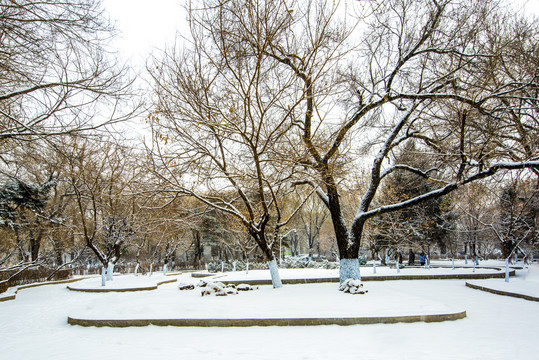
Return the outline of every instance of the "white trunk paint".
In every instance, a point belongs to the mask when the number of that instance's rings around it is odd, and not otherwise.
[[[506,259],[505,262],[505,282],[509,282],[509,259]]]
[[[166,263],[163,268],[163,275],[166,276],[167,274],[168,267]]]
[[[134,275],[137,276],[138,276],[138,271],[140,264],[137,264],[135,268]]]
[[[359,259],[340,259],[339,278],[341,284],[348,279],[361,280],[359,264]]]
[[[270,271],[273,288],[278,288],[282,287],[282,283],[279,275],[277,263],[275,259],[273,260],[268,262],[268,266]]]
[[[110,262],[108,263],[107,272],[107,276],[106,280],[108,281],[112,281],[113,279],[114,264]]]
[[[373,274],[376,274],[376,263],[377,262],[373,261]]]
[[[104,266],[102,268],[101,281],[101,285],[104,286],[106,285],[106,270]]]

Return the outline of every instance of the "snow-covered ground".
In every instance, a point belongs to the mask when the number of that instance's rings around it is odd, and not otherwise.
[[[21,290],[15,300],[0,303],[0,359],[142,359],[168,357],[187,359],[386,359],[396,357],[400,359],[500,359],[535,358],[537,354],[536,339],[539,328],[539,303],[505,296],[501,296],[467,288],[463,279],[365,282],[369,293],[365,295],[350,295],[337,291],[338,284],[285,285],[281,290],[262,285],[259,290],[226,297],[200,297],[200,290],[178,291],[178,283],[162,284],[157,290],[127,293],[85,293],[69,291],[65,285],[51,285]],[[194,317],[311,316],[376,316],[380,314],[399,314],[408,312],[457,311],[463,309],[468,312],[465,319],[450,322],[340,326],[220,328],[187,328],[150,326],[138,328],[103,328],[71,326],[67,324],[67,315],[107,318],[158,316],[165,317]],[[491,282],[501,286],[536,291],[539,287],[539,266],[535,265],[527,269],[518,271],[507,286],[503,279],[473,280],[474,283]],[[123,275],[113,281],[115,287],[131,287],[142,279]],[[199,282],[186,275],[178,277],[180,282]],[[295,273],[306,277],[315,271],[302,270]],[[99,279],[89,279],[75,284],[79,286]],[[150,281],[160,281],[159,275]]]
[[[468,283],[491,289],[509,293],[515,293],[529,296],[539,298],[539,275],[537,270],[532,272],[533,271],[517,271],[518,277],[511,277],[509,282],[501,281],[496,279],[476,280],[469,280]]]
[[[115,275],[112,281],[107,281],[105,287],[102,286],[102,281],[100,276],[94,276],[74,283],[68,284],[69,288],[82,290],[86,289],[91,290],[118,290],[125,289],[148,288],[157,287],[160,283],[175,280],[175,277],[166,277],[159,273],[155,273],[151,276],[135,276],[131,274],[127,275]]]

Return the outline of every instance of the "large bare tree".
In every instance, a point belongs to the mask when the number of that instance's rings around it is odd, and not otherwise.
[[[130,82],[127,78],[127,71],[107,49],[107,44],[116,32],[104,15],[100,0],[79,0],[64,2],[48,0],[41,1],[29,0],[9,0],[0,3],[0,95],[0,154],[5,162],[10,160],[9,153],[11,147],[42,139],[50,141],[59,135],[78,133],[99,128],[128,118],[138,107],[123,103],[129,94]]]
[[[133,198],[137,193],[133,191],[132,184],[137,182],[139,175],[137,168],[132,160],[136,158],[129,148],[112,141],[93,142],[78,138],[74,138],[64,144],[64,151],[61,159],[64,171],[61,178],[69,187],[69,191],[66,195],[73,199],[75,212],[69,222],[73,229],[74,235],[88,247],[103,266],[108,268],[108,277],[111,278],[114,266],[120,259],[129,243],[135,239],[135,235],[145,226],[140,222],[144,219],[140,215],[141,210]]]
[[[155,81],[156,108],[149,118],[153,130],[154,140],[151,150],[152,167],[161,180],[160,187],[176,193],[190,195],[206,205],[235,217],[258,245],[270,267],[274,287],[281,287],[273,246],[279,243],[279,232],[290,220],[302,203],[292,209],[282,206],[287,194],[295,190],[291,185],[295,172],[293,167],[283,167],[275,161],[276,154],[284,151],[294,119],[292,115],[301,100],[297,95],[295,74],[281,74],[277,63],[265,56],[270,44],[264,37],[281,37],[279,33],[267,34],[267,21],[289,21],[287,16],[276,19],[261,19],[252,7],[237,8],[238,15],[257,37],[253,39],[258,47],[253,55],[251,44],[238,43],[233,35],[242,30],[227,12],[225,7],[211,6],[200,10],[193,8],[189,10],[191,35],[180,49],[171,49],[165,53],[163,58],[151,65],[151,71]],[[290,102],[282,102],[286,97],[293,100],[290,108]]]
[[[517,159],[507,156],[507,148],[521,148],[527,141],[505,141],[498,133],[500,120],[512,107],[501,107],[505,100],[531,100],[522,90],[535,91],[538,79],[533,76],[516,81],[509,76],[499,76],[496,81],[489,81],[482,75],[495,58],[503,58],[515,50],[493,32],[492,22],[509,35],[513,31],[509,24],[518,20],[511,14],[503,12],[503,4],[499,2],[435,0],[430,1],[396,0],[377,2],[336,3],[327,1],[231,1],[217,3],[204,2],[205,12],[218,14],[206,28],[216,38],[226,38],[231,45],[220,50],[226,54],[237,54],[262,63],[272,59],[277,70],[264,73],[266,77],[273,76],[274,88],[295,75],[297,82],[289,87],[295,94],[283,93],[281,99],[293,120],[294,130],[286,136],[291,140],[285,165],[301,164],[305,173],[310,173],[320,196],[330,211],[341,258],[340,279],[359,278],[358,256],[365,223],[374,216],[396,211],[451,193],[463,185],[489,177],[502,170],[537,168],[539,163],[534,152],[519,151],[525,155]],[[405,201],[379,206],[374,202],[381,186],[388,175],[397,172],[407,172],[429,180],[436,187]],[[348,176],[342,167],[349,163],[359,165],[370,157],[371,165],[367,189],[362,196],[355,215],[349,224],[342,210],[340,181]],[[418,145],[418,156],[424,155],[430,158],[429,167],[419,168],[407,163],[390,163],[390,155],[412,138]],[[363,15],[357,23],[344,15],[357,9]],[[508,129],[518,132],[518,121],[506,122]],[[253,76],[252,67],[241,66],[241,70]],[[533,52],[534,42],[521,42]],[[532,39],[537,33],[526,32],[526,39]],[[249,96],[251,107],[256,101]]]

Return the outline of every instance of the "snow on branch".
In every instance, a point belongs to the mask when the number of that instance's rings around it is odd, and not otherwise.
[[[428,174],[439,169],[435,168],[432,168],[425,171],[403,164],[397,164],[385,170],[380,176],[381,180],[382,179],[388,175],[398,170],[403,170],[411,172],[417,175],[430,181],[432,181],[442,183],[447,183],[447,182],[433,178]]]
[[[501,162],[493,165],[487,169],[472,175],[460,181],[455,181],[450,183],[443,187],[418,196],[414,198],[398,203],[380,207],[369,211],[359,211],[354,221],[365,220],[375,216],[400,210],[414,206],[428,200],[440,197],[448,194],[454,191],[463,185],[486,178],[490,177],[500,170],[534,169],[539,169],[539,161],[525,161],[523,162]]]

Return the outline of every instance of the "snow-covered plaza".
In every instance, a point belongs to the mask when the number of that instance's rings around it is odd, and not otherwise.
[[[200,288],[184,291],[178,289],[178,283],[196,284],[201,280],[188,274],[165,276],[155,274],[151,277],[130,275],[116,276],[112,282],[108,282],[106,288],[119,290],[128,288],[151,287],[166,281],[151,291],[93,293],[68,290],[67,286],[76,289],[100,289],[100,278],[91,278],[68,284],[55,284],[19,290],[14,300],[0,302],[0,337],[3,343],[0,359],[143,359],[167,357],[186,359],[416,359],[502,359],[535,358],[538,354],[536,339],[539,332],[539,302],[499,295],[468,288],[466,282],[494,289],[539,297],[539,265],[533,265],[516,272],[507,284],[503,278],[482,280],[475,279],[364,281],[368,294],[352,295],[338,291],[338,283],[286,284],[280,289],[274,289],[269,285],[262,285],[256,290],[225,297],[201,296]],[[185,318],[209,319],[266,318],[335,318],[393,316],[456,313],[466,311],[466,318],[452,321],[341,326],[195,327],[153,326],[119,328],[74,326],[67,323],[68,317],[91,319],[162,319]],[[404,268],[398,275],[467,274],[490,273],[493,269],[447,268]],[[297,278],[325,278],[337,276],[337,270],[280,269],[282,280]],[[256,271],[216,274],[209,280],[224,281],[238,280],[247,282],[269,277],[269,271]],[[397,275],[397,269],[378,267],[376,276]],[[374,276],[372,267],[361,267],[362,277]]]

